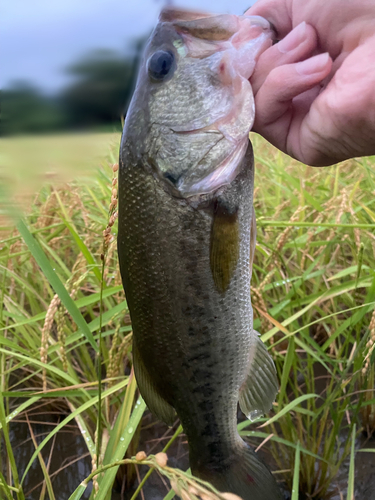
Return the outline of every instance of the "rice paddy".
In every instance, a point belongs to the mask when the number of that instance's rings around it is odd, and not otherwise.
[[[18,185],[27,191],[27,202],[15,204],[13,199],[20,189],[3,184],[0,219],[0,440],[0,497],[9,500],[94,498],[98,500],[118,498],[154,500],[156,496],[147,496],[147,485],[155,475],[160,477],[160,499],[170,500],[176,494],[185,500],[230,499],[175,466],[187,465],[175,455],[178,441],[184,450],[184,434],[177,421],[172,429],[157,425],[139,395],[132,369],[131,323],[121,282],[116,251],[116,167],[120,135],[101,133],[101,138],[85,136],[83,144],[76,140],[75,149],[97,151],[86,163],[83,177],[76,176],[80,165],[74,164],[69,174],[44,177],[50,163],[39,174],[37,192],[30,194],[34,171],[17,171]],[[288,499],[370,499],[375,493],[374,476],[358,465],[366,462],[375,468],[375,362],[375,158],[359,158],[326,168],[308,168],[276,150],[258,136],[252,135],[256,166],[254,203],[258,230],[252,284],[255,325],[274,358],[280,382],[280,391],[271,414],[253,423],[241,419],[238,425],[242,436],[265,456]],[[57,440],[80,437],[80,446],[62,459]],[[64,154],[52,166],[58,170],[68,161]],[[147,439],[151,427],[157,437],[152,444]],[[15,182],[10,170],[5,177]]]

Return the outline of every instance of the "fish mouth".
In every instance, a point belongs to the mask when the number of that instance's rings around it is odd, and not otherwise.
[[[208,132],[212,133],[221,134],[220,130],[215,125],[221,120],[225,118],[225,114],[221,117],[215,117],[215,121],[211,122],[207,125],[202,127],[189,129],[186,125],[181,126],[177,125],[171,126],[169,128],[174,134],[181,135],[192,135],[197,134],[203,132]]]
[[[186,11],[178,11],[166,9],[167,17],[176,31],[182,38],[187,51],[186,55],[195,58],[204,58],[216,52],[229,52],[231,57],[235,58],[235,65],[240,67],[243,77],[249,79],[253,71],[257,57],[276,40],[276,31],[268,21],[260,16],[239,16],[227,14],[217,15],[210,15]],[[250,60],[254,60],[254,64],[248,64]]]
[[[276,31],[269,21],[260,16],[248,16],[246,15],[238,16],[230,14],[214,14],[205,12],[182,9],[167,6],[162,9],[159,18],[159,22],[167,22],[172,23],[177,30],[183,33],[187,33],[193,35],[194,37],[211,41],[228,40],[239,31],[244,20],[250,20],[252,26],[257,26],[265,31],[270,31],[276,36]]]
[[[192,136],[192,144],[203,144],[201,138],[194,139],[194,135],[206,134],[209,143],[216,143],[206,148],[205,152],[184,168],[173,168],[173,155],[167,163],[162,156],[158,175],[164,182],[169,192],[180,198],[187,198],[211,194],[226,185],[231,184],[243,167],[243,161],[249,142],[249,133],[253,125],[255,114],[254,100],[249,80],[254,70],[257,59],[262,52],[272,45],[275,34],[267,20],[258,16],[213,15],[169,8],[162,10],[160,21],[172,25],[183,44],[183,50],[177,49],[180,58],[208,59],[208,67],[214,76],[216,84],[228,88],[228,94],[232,98],[224,100],[222,109],[215,108],[211,114],[187,121],[182,119],[180,123],[167,124],[171,133],[180,136]],[[217,134],[217,139],[212,140],[212,134]],[[176,137],[176,145],[180,141]]]

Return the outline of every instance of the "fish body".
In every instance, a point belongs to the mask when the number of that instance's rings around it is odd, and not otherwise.
[[[133,327],[133,361],[138,386],[150,410],[170,425],[178,414],[188,439],[191,469],[195,475],[211,482],[218,490],[236,493],[246,500],[275,500],[280,498],[280,493],[271,473],[240,437],[237,430],[237,402],[248,417],[253,418],[269,410],[277,392],[277,380],[273,363],[253,326],[253,317],[250,296],[251,265],[255,246],[255,221],[253,207],[253,152],[248,136],[254,114],[253,97],[248,79],[253,71],[256,55],[270,44],[269,28],[265,21],[233,16],[213,16],[165,9],[147,47],[134,96],[125,123],[120,152],[118,249],[121,273]],[[242,63],[247,56],[248,65]]]

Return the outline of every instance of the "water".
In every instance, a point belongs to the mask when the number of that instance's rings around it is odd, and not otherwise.
[[[373,449],[374,452],[362,452],[358,451],[355,456],[355,500],[375,500],[375,438],[369,440],[365,435],[360,435],[356,441],[356,449]],[[344,498],[346,498],[347,488],[347,484],[349,469],[349,459],[345,461],[338,475],[337,481]],[[340,495],[336,495],[331,500],[341,500]]]
[[[78,478],[84,479],[91,473],[91,462],[86,445],[76,425],[67,425],[65,429],[56,434],[56,438],[51,440],[45,447],[42,453],[45,464],[50,460],[49,471],[57,500],[66,500],[79,484]],[[27,423],[23,423],[20,419],[12,422],[9,427],[11,442],[19,475],[23,476],[25,469],[35,449]],[[38,459],[33,462],[24,482],[24,489],[26,500],[38,500],[44,477]],[[51,430],[51,426],[57,423],[56,415],[51,415],[47,412],[43,415],[29,414],[31,425],[38,446]],[[88,498],[92,489],[90,485],[82,498]],[[53,445],[53,453],[50,452]]]
[[[57,500],[67,500],[75,489],[91,472],[91,459],[89,455],[85,440],[77,426],[73,422],[56,435],[55,441],[51,440],[43,449],[42,454],[45,464],[50,460],[49,471],[54,492]],[[147,454],[160,452],[175,431],[177,424],[172,430],[157,420],[147,411],[142,421],[142,429],[138,450],[144,450]],[[30,459],[35,450],[27,424],[23,418],[16,419],[10,423],[10,437],[20,478],[21,478]],[[57,415],[62,410],[50,408],[41,414],[39,409],[29,412],[29,420],[38,445],[52,429],[66,415]],[[26,500],[39,500],[43,479],[43,475],[38,459],[35,459],[24,481],[24,489]],[[118,472],[114,489],[111,500],[129,500],[139,483],[136,475],[130,485],[125,466]],[[143,490],[146,500],[163,500],[169,489],[169,482],[154,472],[148,480]],[[181,436],[173,444],[169,451],[169,465],[185,469],[189,468],[185,436]],[[141,479],[148,471],[148,466],[139,466],[139,473]],[[91,483],[81,498],[88,499],[92,488]],[[5,458],[5,452],[3,447],[3,461]],[[52,441],[54,447],[51,453]]]
[[[57,500],[67,500],[74,490],[91,472],[91,461],[84,438],[74,422],[57,434],[51,451],[52,440],[44,449],[42,453],[45,463],[50,460],[49,471]],[[375,453],[367,453],[357,452],[355,460],[355,500],[375,500]],[[144,450],[147,454],[160,452],[174,432],[177,424],[172,430],[155,418],[147,411],[142,421],[142,428],[138,450]],[[29,431],[27,423],[17,417],[10,425],[10,436],[19,472],[21,477],[30,458],[35,450]],[[39,415],[40,409],[28,414],[36,440],[38,445],[51,430],[51,426],[56,425],[65,415],[57,415],[61,409],[51,409]],[[37,458],[26,476],[24,484],[26,500],[38,500],[43,480],[43,475]],[[189,466],[186,437],[182,434],[174,443],[168,452],[169,458],[168,465],[186,470]],[[163,500],[169,488],[168,481],[154,472],[143,489],[145,500]],[[127,470],[124,468],[119,471],[112,496],[112,500],[129,500],[138,484],[136,475],[132,485],[128,484]],[[335,483],[343,496],[338,493],[331,500],[341,500],[346,497],[349,458],[342,467]],[[375,450],[375,439],[369,440],[362,435],[356,440],[356,448],[371,448]],[[139,466],[140,479],[148,470],[148,466]],[[91,490],[90,484],[82,498],[89,498]],[[284,490],[284,500],[290,500],[290,493]],[[266,462],[270,463],[270,456],[268,453],[262,457]]]

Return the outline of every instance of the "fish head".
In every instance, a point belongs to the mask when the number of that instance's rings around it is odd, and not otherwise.
[[[164,9],[145,51],[135,92],[128,114],[126,127],[137,140],[133,142],[133,146],[173,195],[185,198],[214,192],[223,185],[230,184],[237,175],[248,145],[249,133],[253,123],[255,112],[253,95],[249,79],[253,73],[258,56],[272,44],[273,34],[269,22],[259,16],[213,15],[173,9]]]

